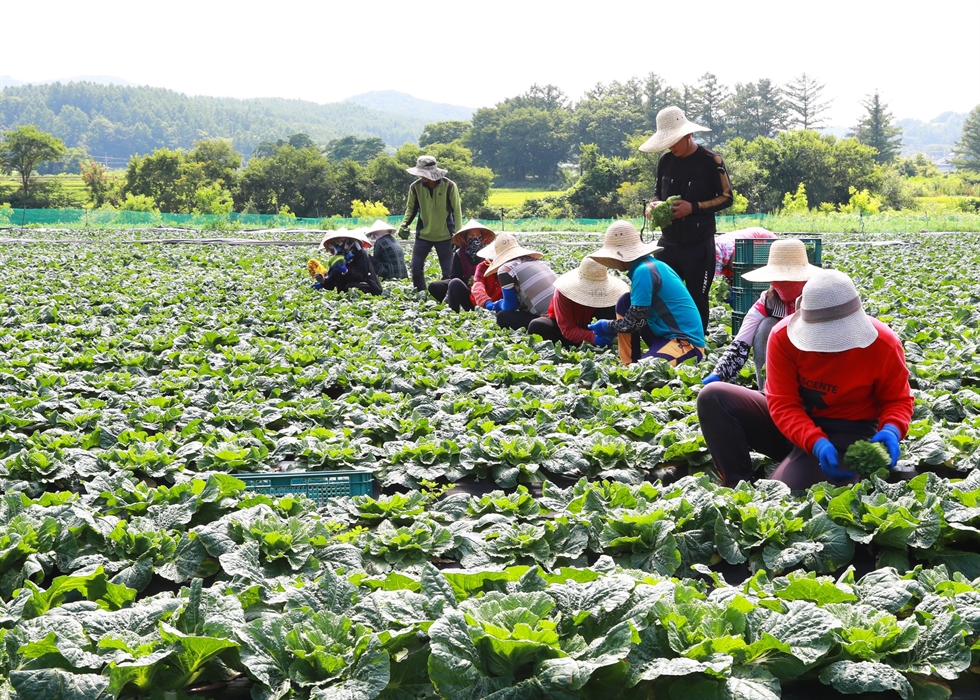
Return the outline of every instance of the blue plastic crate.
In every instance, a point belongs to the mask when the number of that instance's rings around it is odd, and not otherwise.
[[[245,482],[248,491],[275,497],[298,494],[306,495],[320,506],[324,506],[329,498],[371,494],[373,487],[373,473],[366,470],[337,470],[320,472],[296,472],[241,474],[233,475]]]
[[[749,264],[757,267],[767,264],[770,245],[781,238],[767,239],[759,239],[748,238],[735,240],[735,251],[732,264]],[[799,237],[806,247],[808,260],[813,265],[822,266],[822,239],[813,237]]]

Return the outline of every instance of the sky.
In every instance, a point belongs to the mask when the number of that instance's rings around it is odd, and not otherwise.
[[[781,86],[806,73],[825,86],[821,97],[830,103],[827,125],[853,126],[864,113],[861,102],[877,91],[895,119],[930,120],[946,111],[967,112],[980,103],[980,1],[974,0],[668,0],[239,0],[0,0],[0,21],[5,29],[0,46],[0,74],[23,82],[64,81],[77,76],[113,76],[134,84],[168,88],[185,94],[235,98],[278,97],[329,103],[374,90],[394,90],[432,101],[479,108],[525,92],[532,84],[554,84],[575,102],[593,85],[656,73],[672,86],[694,85],[709,71],[726,87],[767,78]]]

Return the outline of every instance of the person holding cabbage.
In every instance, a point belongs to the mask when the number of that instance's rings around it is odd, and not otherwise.
[[[320,243],[320,247],[326,255],[324,263],[317,259],[310,259],[307,266],[308,272],[314,280],[312,287],[316,289],[332,290],[343,292],[356,288],[368,294],[379,295],[383,294],[383,289],[372,264],[371,256],[365,251],[371,247],[371,243],[365,235],[358,230],[350,231],[344,228],[325,233]]]

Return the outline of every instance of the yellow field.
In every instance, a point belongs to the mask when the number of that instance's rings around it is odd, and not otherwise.
[[[562,191],[556,191],[540,190],[517,188],[491,188],[487,203],[491,207],[514,207],[519,206],[526,200],[530,198],[541,198],[547,196],[552,196],[562,194]]]

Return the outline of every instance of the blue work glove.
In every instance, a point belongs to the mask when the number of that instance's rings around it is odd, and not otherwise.
[[[342,274],[346,274],[348,270],[346,263],[340,263],[336,265],[332,269]]]
[[[891,461],[889,467],[890,470],[896,466],[900,453],[900,448],[899,444],[901,434],[898,428],[892,424],[885,424],[882,429],[873,436],[870,441],[874,443],[879,442],[883,444],[888,451]]]
[[[702,381],[702,385],[707,385],[711,383],[721,381],[720,377],[716,373],[712,373],[705,377]]]
[[[489,302],[490,305],[487,308],[496,312],[502,311],[503,309],[504,303],[503,299],[493,302]]]
[[[492,300],[488,300],[484,305],[484,308],[488,310],[495,310],[494,302]]]
[[[594,343],[598,347],[606,347],[612,345],[616,338],[609,336],[604,336],[596,333]]]
[[[855,476],[852,472],[845,471],[841,471],[839,467],[839,456],[838,451],[830,441],[826,438],[819,438],[813,448],[813,453],[818,459],[821,469],[826,476],[833,481],[839,482],[851,479]]]
[[[594,332],[598,336],[603,336],[610,337],[616,334],[609,330],[610,321],[603,319],[594,322],[588,325],[588,329]]]

